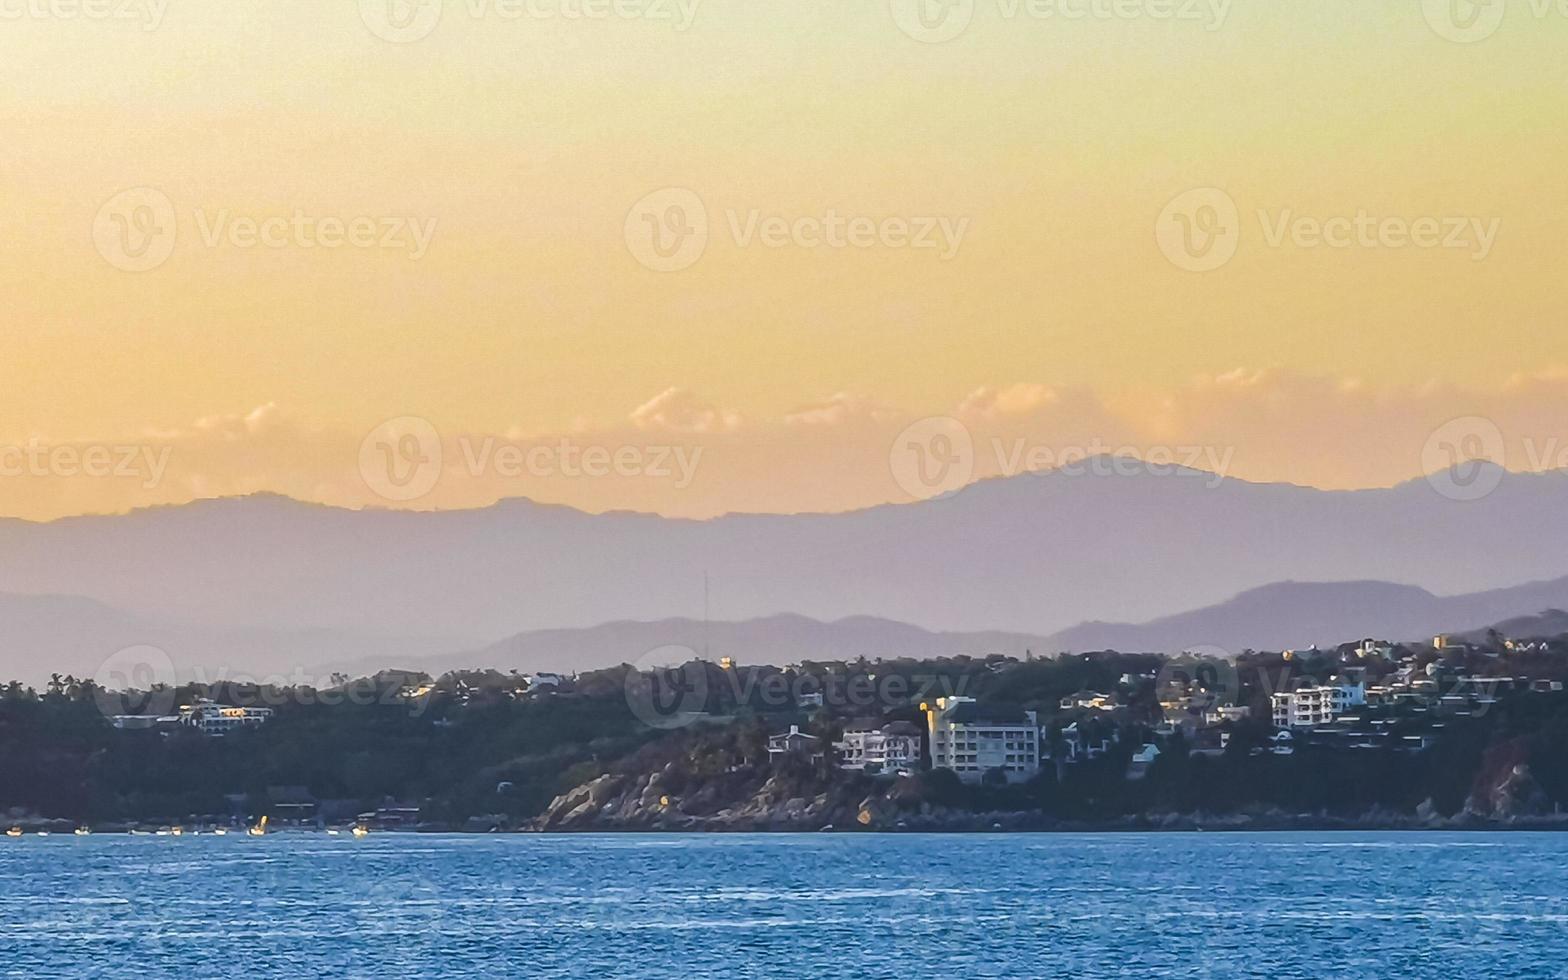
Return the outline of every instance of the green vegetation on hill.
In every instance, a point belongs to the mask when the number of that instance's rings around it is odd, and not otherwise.
[[[125,731],[110,724],[107,698],[90,683],[59,677],[40,693],[14,683],[0,692],[0,807],[12,822],[53,819],[105,825],[249,820],[304,793],[327,823],[380,807],[417,807],[423,825],[456,829],[523,828],[547,812],[551,802],[602,776],[657,790],[658,806],[675,817],[740,812],[753,797],[818,799],[852,813],[863,796],[901,812],[1024,813],[1047,820],[1107,823],[1139,815],[1271,811],[1352,818],[1369,813],[1496,816],[1547,814],[1568,803],[1568,692],[1518,690],[1497,698],[1487,709],[1434,720],[1392,708],[1369,711],[1397,733],[1423,732],[1425,749],[1300,744],[1290,755],[1271,751],[1268,692],[1294,682],[1321,682],[1346,665],[1348,651],[1313,652],[1295,657],[1247,652],[1237,662],[1229,701],[1251,709],[1250,719],[1224,723],[1222,749],[1204,732],[1168,725],[1154,682],[1169,662],[1160,656],[1105,653],[1021,661],[1001,657],[804,663],[789,668],[694,665],[649,676],[621,667],[532,688],[519,676],[467,671],[438,678],[391,672],[328,689],[181,686],[165,702],[269,706],[276,712],[265,724],[215,738],[184,724]],[[795,724],[829,742],[852,720],[921,720],[920,703],[952,694],[1038,713],[1053,759],[1036,779],[1016,785],[964,784],[943,770],[892,781],[834,770],[830,760],[769,759],[766,738]],[[1547,678],[1568,676],[1568,662],[1554,653],[1400,651],[1408,669]],[[1102,756],[1068,765],[1060,758],[1064,727],[1071,724],[1110,747]],[[1129,778],[1129,758],[1144,743],[1160,744],[1162,753],[1140,778]],[[639,700],[652,684],[654,693],[680,702],[680,714],[651,717]],[[1390,676],[1401,662],[1396,656],[1361,664],[1371,681]],[[1073,701],[1083,691],[1110,695],[1111,708],[1085,711]]]

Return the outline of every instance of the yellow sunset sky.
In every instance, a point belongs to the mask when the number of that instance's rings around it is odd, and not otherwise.
[[[0,0],[0,338],[1,515],[40,519],[263,490],[344,506],[464,507],[508,496],[696,517],[736,510],[836,510],[915,497],[891,459],[907,426],[931,415],[956,419],[976,446],[973,477],[1004,471],[994,447],[1204,450],[1232,476],[1331,487],[1385,486],[1423,474],[1450,419],[1501,443],[1511,470],[1568,463],[1568,235],[1568,14],[1539,0],[1473,10],[1466,1],[983,0],[846,2],[727,0],[445,0],[445,4],[336,0]],[[565,474],[557,456],[519,475],[472,462],[486,437],[495,445],[703,450],[690,478]],[[365,472],[365,441],[384,421],[409,417],[439,433],[443,474],[426,494],[387,496]],[[1232,231],[1235,255],[1203,271],[1169,249],[1181,229]],[[698,220],[706,213],[701,254],[668,260],[637,235]],[[50,450],[142,450],[143,468],[91,476]],[[871,237],[830,245],[834,219]]]

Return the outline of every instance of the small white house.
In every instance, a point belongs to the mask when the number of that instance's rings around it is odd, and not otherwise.
[[[1150,743],[1145,743],[1131,757],[1126,777],[1133,780],[1144,778],[1151,766],[1161,753],[1157,745]]]
[[[770,735],[767,750],[771,760],[789,756],[814,759],[822,757],[822,741],[819,737],[800,731],[798,725],[791,725],[788,732]]]

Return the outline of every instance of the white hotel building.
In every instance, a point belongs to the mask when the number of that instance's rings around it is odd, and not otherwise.
[[[914,772],[921,767],[921,732],[919,727],[909,722],[900,721],[884,725],[866,723],[852,724],[845,729],[843,740],[833,744],[839,755],[839,769],[876,773]]]
[[[1023,782],[1035,776],[1040,771],[1040,730],[1035,712],[989,706],[983,711],[973,698],[947,697],[921,706],[927,715],[932,767],[951,769],[964,781],[977,782],[990,770],[1000,770],[1009,782]]]
[[[1365,704],[1365,683],[1359,680],[1355,683],[1343,682],[1273,693],[1271,697],[1273,724],[1280,729],[1310,727],[1330,723],[1349,708]]]
[[[269,721],[275,715],[271,707],[236,707],[203,700],[182,710],[180,720],[184,724],[192,726],[209,736],[220,736],[239,729],[257,727]]]

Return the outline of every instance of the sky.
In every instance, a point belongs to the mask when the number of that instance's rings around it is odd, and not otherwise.
[[[1111,451],[1252,479],[1335,488],[1387,486],[1479,452],[1517,471],[1568,466],[1568,358],[1562,217],[1568,213],[1568,11],[1541,0],[1268,3],[1219,0],[792,0],[0,0],[0,504],[0,515],[38,520],[264,490],[340,506],[469,507],[509,496],[699,518],[729,511],[828,511],[920,498],[975,480]]]

